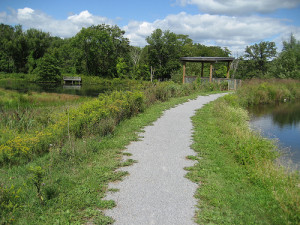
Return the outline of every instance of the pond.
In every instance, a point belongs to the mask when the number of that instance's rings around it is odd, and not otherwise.
[[[250,126],[252,129],[257,130],[261,132],[262,136],[273,139],[277,139],[279,148],[283,150],[285,154],[286,158],[290,158],[294,165],[299,169],[300,167],[300,101],[295,103],[286,103],[275,105],[262,105],[249,109],[250,117],[251,115]]]
[[[11,90],[16,90],[20,92],[24,92],[25,93],[29,91],[37,92],[41,92],[60,93],[71,94],[83,96],[88,96],[95,97],[102,93],[109,92],[115,90],[128,90],[131,88],[125,83],[119,83],[112,86],[112,85],[97,84],[93,85],[89,84],[82,84],[81,86],[77,85],[64,85],[53,83],[36,83],[28,82],[20,80],[2,80],[0,83],[0,88]]]

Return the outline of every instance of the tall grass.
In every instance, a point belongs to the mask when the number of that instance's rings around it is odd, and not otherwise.
[[[41,117],[37,116],[34,121],[26,112],[21,114],[19,112],[10,114],[6,117],[6,121],[1,121],[5,128],[14,128],[18,131],[10,139],[4,138],[0,146],[0,164],[16,164],[33,159],[49,150],[49,144],[55,144],[62,143],[73,135],[76,138],[80,138],[85,135],[93,135],[99,133],[106,135],[113,132],[117,124],[126,119],[139,113],[157,101],[166,101],[173,97],[185,96],[200,90],[206,90],[207,86],[202,86],[195,84],[185,85],[181,85],[170,82],[150,84],[148,82],[145,87],[136,86],[136,89],[144,91],[123,92],[121,91],[116,91],[108,95],[102,94],[97,98],[86,102],[75,108],[66,108],[65,111],[53,116],[49,116],[49,114],[45,114]],[[39,95],[34,98],[40,101],[44,95]],[[18,122],[14,124],[8,124],[11,119]],[[48,101],[52,101],[51,95],[46,95]],[[26,132],[34,126],[36,128],[30,132]],[[26,96],[26,102],[30,100],[30,96]],[[211,86],[217,89],[219,86]],[[211,90],[210,86],[207,90]],[[57,95],[60,97],[65,95]]]
[[[239,103],[243,106],[251,106],[261,104],[267,104],[279,102],[289,101],[293,101],[300,98],[300,81],[296,80],[271,79],[267,80],[253,79],[243,82],[242,88],[238,89],[237,94],[239,99]]]
[[[276,150],[275,144],[249,129],[248,122],[249,118],[246,110],[239,105],[240,100],[237,95],[228,95],[201,109],[193,119],[195,128],[194,141],[193,147],[201,158],[196,166],[190,169],[189,177],[193,180],[201,184],[196,196],[200,199],[199,206],[200,210],[197,216],[198,223],[204,224],[299,224],[300,220],[300,187],[299,189],[300,178],[298,172],[292,172],[279,165],[276,161],[279,154]]]

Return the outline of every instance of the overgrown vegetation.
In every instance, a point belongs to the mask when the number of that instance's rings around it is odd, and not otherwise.
[[[111,219],[104,217],[98,209],[113,207],[114,203],[110,201],[102,201],[108,182],[120,179],[126,173],[113,171],[120,166],[133,164],[132,160],[124,163],[120,163],[121,151],[130,140],[135,140],[137,137],[135,132],[159,116],[164,109],[187,99],[188,97],[175,99],[168,103],[171,98],[185,96],[195,93],[220,90],[217,84],[201,84],[179,85],[171,82],[157,83],[153,84],[147,83],[143,86],[137,85],[136,91],[116,91],[109,94],[102,94],[97,98],[81,103],[81,99],[61,101],[70,105],[57,105],[54,111],[49,111],[49,105],[39,105],[40,100],[32,109],[25,108],[27,99],[35,99],[44,94],[35,93],[29,94],[17,94],[13,92],[4,92],[7,100],[11,99],[14,104],[5,103],[2,109],[0,155],[1,169],[1,207],[4,207],[1,223],[47,223],[45,224],[80,222],[92,220],[96,223],[106,224],[111,222]],[[16,110],[29,110],[23,116],[28,119],[38,109],[37,113],[33,118],[34,126],[20,129],[23,125],[19,120],[15,120],[14,126],[10,126],[8,121],[12,121],[9,117]],[[21,96],[25,105],[20,104],[16,96]],[[167,102],[161,105],[157,102]],[[146,109],[147,113],[140,115]],[[131,116],[136,116],[128,122]]]
[[[289,170],[278,163],[277,159],[280,154],[277,150],[276,145],[269,140],[261,137],[258,133],[250,130],[248,123],[249,117],[246,110],[242,107],[255,104],[269,103],[299,98],[300,83],[288,80],[279,82],[274,80],[269,82],[254,80],[247,83],[235,94],[228,95],[200,109],[193,118],[194,130],[194,141],[193,148],[199,155],[191,158],[198,160],[197,164],[189,169],[188,177],[201,185],[195,194],[199,201],[197,219],[198,224],[299,224],[300,220],[300,181],[299,172]]]
[[[300,99],[300,81],[295,80],[277,79],[259,80],[261,79],[252,79],[244,83],[242,88],[237,91],[237,100],[239,104],[246,107],[261,104],[269,104],[281,102],[292,101]]]

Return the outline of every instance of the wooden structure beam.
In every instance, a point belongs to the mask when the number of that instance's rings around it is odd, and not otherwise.
[[[183,66],[183,85],[185,83],[185,79],[186,69],[186,64],[184,61]]]
[[[210,82],[212,82],[212,78],[213,66],[214,63],[223,62],[227,62],[227,69],[226,78],[229,79],[230,77],[229,71],[230,69],[230,65],[235,58],[233,57],[181,57],[180,59],[183,64],[183,83],[185,83],[186,71],[186,63],[189,62],[201,62],[202,64],[201,73],[201,77],[203,77],[204,63],[210,63]]]

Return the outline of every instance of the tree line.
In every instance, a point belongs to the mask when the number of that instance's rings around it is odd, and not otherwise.
[[[300,79],[300,41],[295,38],[293,34],[291,34],[288,40],[283,41],[283,47],[282,51],[278,53],[276,46],[274,42],[262,42],[246,47],[244,56],[238,59],[239,63],[237,73],[237,78],[268,78],[272,77],[279,78],[285,78]]]
[[[125,78],[151,80],[151,73],[154,79],[166,80],[180,75],[181,64],[178,58],[188,56],[197,56],[210,57],[214,56],[225,57],[230,56],[231,52],[226,48],[215,46],[206,46],[195,42],[187,35],[174,33],[170,31],[154,30],[152,34],[146,38],[147,44],[144,48],[131,46],[128,39],[124,37],[125,32],[118,27],[103,24],[81,29],[74,37],[68,38],[53,37],[48,33],[32,28],[24,31],[21,25],[12,26],[0,23],[0,72],[37,74],[40,81],[59,81],[62,74],[83,74],[108,78]],[[238,60],[239,64],[234,76],[243,78],[272,76],[283,77],[299,78],[300,44],[291,34],[291,39],[285,42],[283,51],[278,56],[274,42],[264,42],[246,47],[245,55]],[[226,77],[226,65],[216,64],[213,76]],[[188,74],[197,75],[201,69],[199,64],[190,64],[187,68]]]

